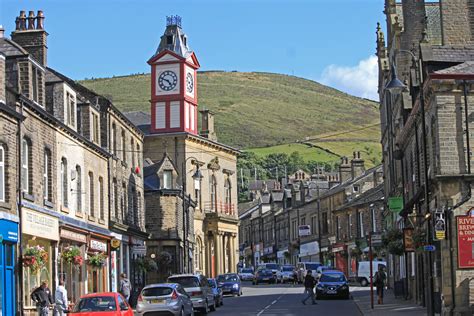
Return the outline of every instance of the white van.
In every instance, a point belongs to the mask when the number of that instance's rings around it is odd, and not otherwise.
[[[361,285],[362,286],[367,286],[370,282],[370,261],[362,261],[358,263],[357,280]],[[372,276],[374,277],[376,272],[379,270],[379,266],[382,265],[386,272],[387,263],[383,261],[373,261],[372,264],[373,273]]]
[[[322,265],[321,263],[317,262],[298,262],[296,266],[297,275],[298,279],[298,283],[303,283],[307,272],[307,270],[312,270],[312,274],[315,278],[316,276],[316,271],[318,267]]]

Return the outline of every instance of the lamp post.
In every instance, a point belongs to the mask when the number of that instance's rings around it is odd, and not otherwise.
[[[189,228],[187,222],[189,211],[189,207],[191,200],[191,194],[186,194],[186,174],[187,176],[186,167],[186,163],[189,159],[193,159],[197,162],[197,159],[193,157],[189,157],[183,161],[182,170],[182,189],[183,211],[183,272],[187,274],[189,266],[188,257],[188,251],[189,251],[187,243],[188,233]],[[195,199],[197,200],[200,189],[200,183],[203,177],[200,171],[199,167],[199,163],[196,162],[196,170],[192,176],[194,182],[195,194]],[[186,198],[189,201],[186,205]]]
[[[393,93],[399,94],[403,91],[407,89],[406,85],[397,77],[395,59],[398,53],[407,53],[412,57],[412,61],[417,78],[416,79],[420,89],[419,93],[419,97],[422,125],[422,137],[423,141],[422,146],[423,150],[424,170],[424,202],[426,206],[425,213],[426,219],[428,220],[427,235],[428,241],[431,237],[431,219],[429,207],[429,188],[428,169],[426,129],[425,112],[422,70],[414,53],[408,50],[399,50],[394,53],[393,59],[391,77],[391,81],[386,85],[385,89]],[[429,289],[428,287],[429,298],[428,311],[429,315],[434,315],[434,300],[433,277],[433,265],[431,251],[428,254],[428,282]]]

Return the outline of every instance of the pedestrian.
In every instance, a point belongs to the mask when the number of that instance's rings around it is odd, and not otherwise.
[[[64,316],[66,312],[68,309],[68,304],[67,291],[64,285],[65,285],[63,280],[59,280],[59,284],[55,292],[55,302],[54,315],[57,316]]]
[[[131,284],[129,280],[127,279],[127,275],[124,273],[123,272],[120,276],[121,280],[120,281],[120,288],[119,292],[124,296],[127,302],[129,302],[131,291]]]
[[[48,287],[48,283],[45,279],[45,281],[42,281],[41,285],[34,290],[31,294],[31,298],[36,305],[38,313],[39,316],[48,316],[49,314],[49,307],[53,304],[54,304],[51,293],[50,289]]]
[[[317,303],[315,299],[314,288],[316,284],[316,280],[315,279],[312,275],[312,271],[307,269],[307,273],[304,280],[304,285],[305,289],[304,293],[308,295],[306,297],[302,302],[305,306],[307,301],[310,297],[313,305]]]
[[[386,274],[382,265],[379,265],[379,268],[374,277],[374,285],[375,283],[378,299],[378,304],[383,304],[384,288],[386,284]]]

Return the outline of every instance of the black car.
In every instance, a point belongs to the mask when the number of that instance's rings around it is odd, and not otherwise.
[[[276,283],[276,275],[273,274],[272,270],[266,269],[259,269],[255,274],[253,282],[251,282],[255,285],[257,285],[260,283]]]
[[[335,270],[327,270],[322,272],[322,273],[316,288],[316,295],[318,299],[325,297],[340,297],[345,299],[349,299],[349,286],[346,278],[343,272]]]

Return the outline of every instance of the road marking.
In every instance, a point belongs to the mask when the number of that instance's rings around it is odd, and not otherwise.
[[[260,316],[262,314],[273,305],[277,303],[278,300],[286,294],[287,290],[284,290],[286,291],[282,294],[275,300],[270,304],[268,305],[257,314],[257,316]]]

